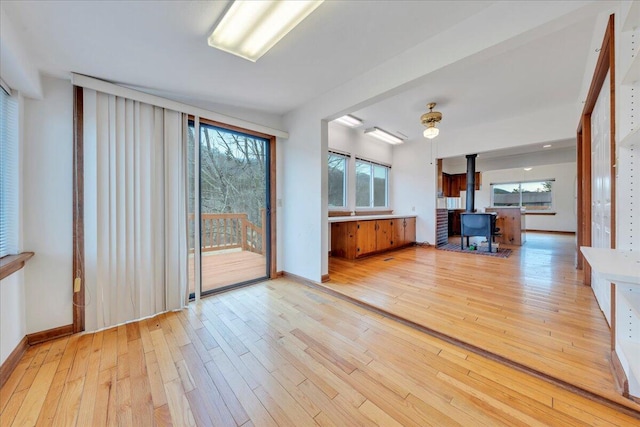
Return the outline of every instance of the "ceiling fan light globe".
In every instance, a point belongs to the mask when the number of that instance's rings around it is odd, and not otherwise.
[[[424,137],[428,139],[432,139],[439,135],[439,129],[434,126],[431,126],[424,130],[423,135]]]

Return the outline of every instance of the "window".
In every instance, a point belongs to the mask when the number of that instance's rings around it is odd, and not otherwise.
[[[554,180],[522,182],[505,183],[499,184],[491,184],[492,188],[492,205],[496,207],[505,206],[525,207],[529,211],[548,211],[552,209],[553,203],[553,184]]]
[[[347,160],[348,156],[339,153],[329,152],[328,155],[328,204],[329,208],[345,208],[347,203],[346,201],[347,167]]]
[[[18,107],[16,99],[9,95],[0,87],[0,257],[18,252],[18,173],[19,167],[17,122],[18,124]]]
[[[356,207],[388,207],[388,174],[390,167],[360,159],[356,159]]]

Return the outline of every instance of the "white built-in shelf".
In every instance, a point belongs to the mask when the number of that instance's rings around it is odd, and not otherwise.
[[[640,2],[636,1],[633,1],[627,14],[624,22],[622,27],[622,31],[633,31],[635,28],[640,27]]]
[[[636,318],[640,320],[640,292],[636,291],[636,292],[624,292],[625,287],[624,284],[618,286],[618,290],[623,298],[626,300],[627,305],[631,310],[633,314]],[[637,354],[640,355],[640,353]]]
[[[624,136],[620,142],[620,146],[627,148],[636,147],[640,147],[640,133],[639,131],[640,127],[636,127],[635,129],[630,132],[625,136]]]
[[[615,283],[621,282],[638,287],[640,290],[640,252],[636,251],[626,251],[614,249],[586,247],[580,247],[581,251],[592,268],[594,272],[600,275],[605,279]]]
[[[633,58],[623,77],[622,82],[623,85],[631,86],[634,85],[640,85],[640,55],[636,54]]]

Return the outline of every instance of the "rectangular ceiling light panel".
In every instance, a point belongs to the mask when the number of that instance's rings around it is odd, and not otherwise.
[[[376,127],[374,127],[364,131],[364,133],[371,136],[388,143],[396,145],[405,142],[402,138],[396,136]]]
[[[337,122],[342,124],[353,128],[361,126],[363,123],[363,121],[353,116],[349,115],[344,115],[334,120]]]
[[[259,1],[241,0],[236,0],[227,11],[208,39],[209,45],[249,60],[255,62],[319,6],[324,0],[263,0]]]

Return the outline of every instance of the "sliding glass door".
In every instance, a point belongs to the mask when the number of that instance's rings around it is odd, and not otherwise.
[[[190,123],[189,132],[190,170],[190,260],[190,293],[194,295],[198,277],[201,284],[201,293],[205,294],[267,278],[270,267],[270,217],[269,194],[270,152],[268,139],[204,123],[199,123],[199,151],[195,150],[196,143],[194,123]],[[199,217],[199,225],[194,221]],[[199,213],[195,212],[199,204]]]

